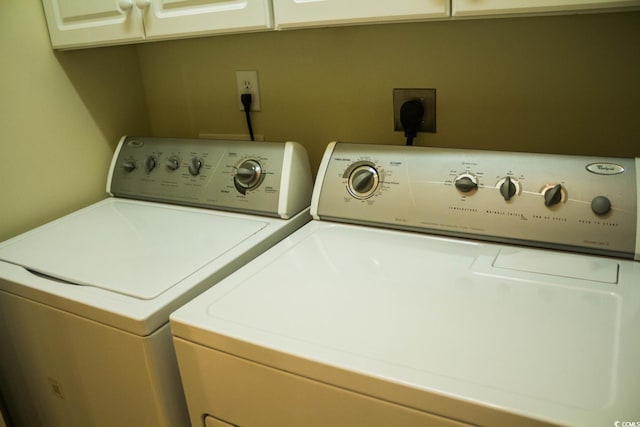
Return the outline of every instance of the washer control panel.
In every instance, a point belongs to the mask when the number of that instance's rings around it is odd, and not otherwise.
[[[328,219],[375,225],[506,242],[525,242],[538,246],[631,257],[638,253],[639,171],[640,159],[611,158],[417,147],[338,143],[331,143],[325,153],[318,176],[311,212],[316,219]]]
[[[312,180],[307,153],[300,144],[289,142],[284,143],[141,137],[128,136],[121,139],[112,161],[106,190],[113,196],[218,209],[257,213],[288,218],[309,206],[312,187]]]

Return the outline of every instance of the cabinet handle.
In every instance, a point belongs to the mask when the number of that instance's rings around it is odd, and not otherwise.
[[[140,9],[145,9],[149,7],[151,3],[151,0],[135,0],[136,6]]]
[[[133,7],[133,1],[131,0],[119,0],[118,3],[120,10],[126,13],[127,12]]]

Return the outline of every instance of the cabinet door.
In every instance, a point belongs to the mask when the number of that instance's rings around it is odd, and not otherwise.
[[[273,0],[274,13],[277,29],[313,26],[341,25],[355,23],[421,20],[449,16],[449,0],[379,0],[375,1],[367,0]]]
[[[99,0],[43,0],[43,4],[53,48],[67,48],[93,46],[108,44],[120,44],[144,40],[144,32],[141,10],[134,5],[133,1]]]
[[[273,23],[269,0],[151,0],[150,5],[144,13],[144,22],[147,39],[163,39],[187,37],[210,34],[239,32],[263,30],[273,28]]]
[[[491,15],[514,14],[532,14],[550,12],[583,11],[586,10],[630,8],[640,6],[640,1],[636,0],[628,0],[624,1],[614,0],[524,0],[516,2],[509,0],[452,0],[452,16],[474,16]]]

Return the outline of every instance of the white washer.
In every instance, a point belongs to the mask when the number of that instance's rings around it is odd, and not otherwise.
[[[311,208],[314,220],[169,317],[192,424],[256,426],[529,425],[616,426],[640,421],[640,276],[638,222],[639,160],[625,159],[334,143],[327,148],[315,185]]]
[[[0,339],[2,343],[0,381],[12,426],[185,426],[189,423],[168,323],[168,314],[310,220],[309,211],[312,181],[306,150],[297,143],[268,143],[126,137],[120,141],[110,168],[107,191],[113,196],[0,244]]]

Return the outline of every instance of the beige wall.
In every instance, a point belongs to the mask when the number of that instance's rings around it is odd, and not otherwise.
[[[148,123],[135,46],[54,53],[51,48],[41,4],[38,0],[2,0],[0,6],[0,127],[0,241],[101,198],[105,197],[105,183],[109,162],[119,136],[124,133],[148,133]]]
[[[236,109],[235,69],[258,69],[263,111],[254,114],[254,131],[270,140],[297,140],[308,146],[314,167],[318,165],[323,148],[332,140],[403,144],[403,135],[392,130],[392,88],[397,87],[432,87],[437,89],[437,134],[421,134],[415,143],[422,145],[640,157],[640,13],[625,13],[434,22],[259,33],[144,44],[138,46],[152,129],[154,135],[194,137],[203,132],[224,133],[246,133],[243,114]]]
[[[438,133],[420,135],[415,143],[423,145],[620,156],[640,156],[640,54],[640,13],[605,14],[433,22],[257,33],[64,52],[51,51],[40,1],[0,1],[0,127],[0,241],[104,197],[104,185],[109,161],[120,134],[194,137],[201,133],[246,133],[243,114],[236,108],[235,69],[258,69],[263,110],[253,115],[255,131],[270,140],[300,140],[308,149],[315,169],[328,142],[334,140],[403,144],[402,133],[392,131],[391,93],[394,87],[436,87]]]

